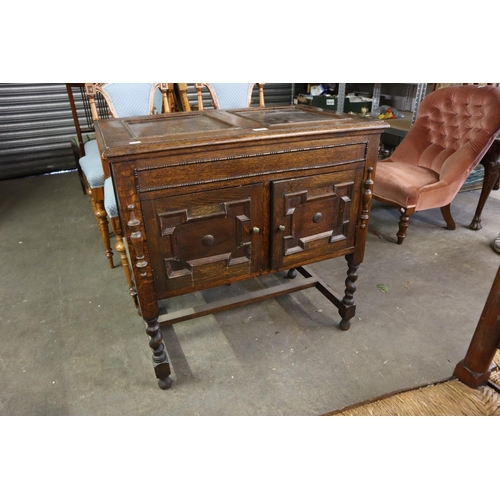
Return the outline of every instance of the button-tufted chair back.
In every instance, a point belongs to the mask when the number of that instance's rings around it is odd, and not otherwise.
[[[433,208],[441,208],[449,229],[454,228],[454,223],[449,212],[449,205],[456,195],[472,170],[476,167],[494,140],[500,129],[500,88],[492,86],[465,85],[442,88],[428,95],[421,103],[416,122],[391,157],[378,163],[374,188],[374,197],[404,209],[398,235],[398,243],[401,243],[406,234],[409,216],[415,211]]]
[[[421,104],[416,122],[392,156],[393,161],[401,160],[431,169],[439,174],[441,179],[453,182],[465,181],[471,170],[475,168],[489,147],[500,127],[500,88],[491,86],[480,87],[469,85],[443,88],[430,94]]]

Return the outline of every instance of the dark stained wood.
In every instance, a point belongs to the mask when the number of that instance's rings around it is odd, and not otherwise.
[[[159,322],[163,324],[174,324],[183,321],[226,310],[246,304],[250,304],[255,302],[306,289],[316,287],[318,280],[315,278],[309,278],[296,283],[288,283],[274,286],[269,289],[250,292],[241,296],[223,299],[212,303],[196,306],[180,311],[164,314],[159,317]]]
[[[263,267],[262,258],[262,236],[259,229],[263,227],[264,212],[261,208],[263,196],[263,183],[256,183],[232,188],[217,189],[200,192],[194,196],[190,194],[165,197],[144,202],[143,207],[150,250],[152,254],[152,264],[156,271],[155,278],[156,290],[159,298],[165,298],[177,292],[186,293],[195,287],[202,288],[211,287],[215,281],[228,281],[237,276],[245,277],[250,273],[257,275]]]
[[[286,269],[300,265],[306,260],[310,262],[331,257],[340,251],[354,246],[355,236],[363,170],[357,169],[280,181],[272,183],[273,206],[272,247],[272,267],[276,270]]]
[[[66,83],[66,87],[76,133],[77,143],[76,145],[72,140],[72,148],[83,193],[83,194],[87,194],[87,186],[78,160],[84,155],[84,146],[83,133],[92,133],[95,131],[91,123],[87,128],[81,125],[76,107],[74,95],[74,89],[78,88],[80,91],[84,89],[84,83]],[[83,97],[85,92],[80,92]]]
[[[380,135],[386,123],[365,120],[349,115],[299,105],[284,107],[205,111],[97,121],[96,130],[98,144],[113,179],[125,238],[130,255],[133,280],[140,311],[148,326],[156,375],[162,388],[170,386],[168,362],[158,324],[170,324],[313,286],[337,307],[341,316],[340,329],[348,330],[356,308],[354,296],[358,268],[363,260]],[[290,279],[300,272],[303,278],[259,292],[176,313],[159,316],[158,301],[180,295],[288,269]],[[337,297],[329,287],[303,267],[307,264],[344,255],[348,263],[344,297]]]
[[[445,206],[440,208],[442,215],[445,220],[447,224],[447,229],[451,230],[455,230],[456,228],[456,224],[451,214],[451,204],[449,204]]]
[[[464,360],[460,361],[455,368],[454,375],[464,383],[471,387],[475,388],[487,382],[492,370],[496,367],[492,362],[496,352],[497,348],[500,348],[500,267],[499,267],[482,312]]]
[[[399,229],[397,235],[397,243],[401,245],[406,237],[406,233],[409,225],[410,216],[415,212],[415,208],[400,208],[400,212]]]

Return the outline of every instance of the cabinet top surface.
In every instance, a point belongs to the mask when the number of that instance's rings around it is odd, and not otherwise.
[[[108,119],[96,121],[95,127],[103,155],[108,158],[171,149],[273,138],[352,132],[381,133],[388,125],[383,122],[370,121],[357,116],[301,105],[259,108],[245,108],[229,110],[208,110],[197,112],[184,112],[138,117]]]

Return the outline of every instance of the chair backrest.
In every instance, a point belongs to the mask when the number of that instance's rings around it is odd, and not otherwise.
[[[465,181],[471,170],[476,167],[490,146],[500,129],[500,88],[493,86],[463,85],[443,88],[430,93],[421,103],[415,123],[406,136],[391,156],[392,161],[400,161],[431,169],[440,175],[440,179],[448,183]]]
[[[252,93],[255,83],[195,83],[198,100],[198,109],[203,110],[202,90],[204,86],[208,88],[212,101],[214,109],[225,109],[249,107],[252,100]],[[265,107],[263,88],[264,84],[259,82],[259,107]]]
[[[76,141],[80,156],[84,156],[84,145],[89,139],[93,137],[94,129],[92,113],[89,98],[85,91],[85,83],[66,83],[66,87],[76,133]],[[99,94],[96,98],[96,105],[99,109],[101,118],[106,118],[110,117],[109,109],[103,97]]]
[[[191,111],[191,107],[189,101],[187,91],[188,91],[188,87],[187,83],[174,83],[174,88],[176,100],[178,104],[176,104],[179,111]]]
[[[156,113],[167,112],[171,112],[171,100],[170,95],[173,95],[173,85],[164,83],[86,83],[85,86],[91,108],[93,120],[104,118],[96,105],[96,99],[98,95],[102,96],[107,104],[111,116],[115,118],[120,117],[144,116]]]

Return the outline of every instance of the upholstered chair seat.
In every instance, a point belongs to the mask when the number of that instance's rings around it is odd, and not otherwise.
[[[118,210],[117,205],[116,198],[113,186],[112,179],[109,177],[104,180],[104,204],[106,212],[109,218],[118,217]]]
[[[85,141],[84,148],[85,155],[79,161],[82,170],[89,188],[91,200],[104,244],[110,267],[114,267],[109,235],[108,218],[116,237],[115,249],[119,254],[128,284],[130,293],[135,297],[119,219],[116,199],[108,166],[105,160],[101,158],[96,140]],[[107,118],[99,115],[102,107],[99,103],[99,99],[103,99],[112,118],[142,116],[164,112],[170,112],[170,107],[168,95],[173,92],[173,84],[137,83],[86,83],[85,88],[91,110],[93,120]]]
[[[82,134],[81,137],[82,141],[84,144],[84,148],[87,143],[91,141],[95,140],[95,134]],[[71,140],[72,146],[78,147],[79,143],[79,139],[78,136],[74,136]]]
[[[118,213],[116,200],[112,184],[111,178],[105,179],[104,171],[102,165],[96,141],[94,140],[85,144],[85,156],[79,160],[81,167],[91,188],[104,187],[104,206],[108,217],[117,217]]]
[[[94,137],[93,139],[86,141],[84,145],[84,149],[85,155],[92,154],[99,154],[97,142]]]
[[[93,140],[85,143],[85,155],[79,159],[79,163],[87,181],[91,188],[98,188],[104,186],[104,173],[98,149],[96,140]]]
[[[149,83],[127,84],[111,83],[106,86],[106,91],[109,96],[109,105],[112,116],[138,116],[148,114],[151,106],[150,99],[150,95],[154,84]],[[79,159],[80,166],[91,188],[100,188],[104,186],[105,175],[103,169],[98,148],[97,141],[93,138],[85,142],[84,146],[85,156]],[[106,197],[106,189],[105,194],[104,204],[109,217],[108,206],[117,216],[116,203],[113,191],[108,190],[108,199]],[[153,112],[161,112],[162,106],[162,93],[158,87],[154,90]]]
[[[439,181],[439,174],[430,169],[416,165],[412,165],[404,162],[391,161],[387,161],[381,169],[377,171],[377,180],[382,186],[379,192],[387,200],[395,204],[403,206],[416,206],[423,189],[428,186],[432,185]]]
[[[444,88],[431,93],[421,102],[416,122],[391,156],[377,164],[374,188],[374,198],[398,207],[401,211],[399,230],[397,236],[399,245],[403,242],[409,222],[409,217],[416,211],[434,208],[440,208],[449,229],[455,229],[455,224],[450,211],[450,205],[470,173],[478,164],[487,151],[500,129],[500,88],[491,86],[464,85]]]

